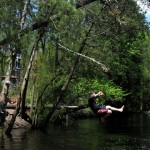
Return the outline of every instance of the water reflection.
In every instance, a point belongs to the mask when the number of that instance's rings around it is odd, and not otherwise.
[[[109,118],[106,123],[102,124],[99,119],[92,119],[76,120],[73,125],[67,127],[55,125],[51,125],[47,132],[37,131],[13,130],[12,137],[2,136],[0,138],[0,150],[12,150],[10,149],[19,150],[64,150],[62,149],[69,150],[85,150],[83,149],[90,150],[150,150],[150,132],[149,128],[150,124],[150,117],[147,115],[142,115],[136,114],[138,115],[130,115],[128,116],[124,115],[112,117]]]
[[[12,150],[10,149],[19,150],[24,149],[26,145],[27,139],[27,133],[28,133],[27,131],[22,129],[20,130],[17,129],[13,131],[13,136],[9,136],[9,137],[4,134],[5,135],[1,135],[0,140],[0,150]]]

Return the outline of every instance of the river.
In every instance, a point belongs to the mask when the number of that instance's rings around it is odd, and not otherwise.
[[[93,118],[87,119],[75,120],[73,124],[69,126],[50,125],[50,126],[46,131],[34,130],[28,131],[21,129],[14,129],[10,138],[5,135],[0,137],[0,150],[150,150],[150,115],[145,115],[136,114],[132,115],[128,115],[116,116],[108,118],[105,123],[101,123],[98,118]]]

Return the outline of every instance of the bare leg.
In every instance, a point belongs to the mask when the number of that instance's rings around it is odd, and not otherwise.
[[[108,105],[107,107],[106,105],[106,109],[114,111],[123,112],[124,106],[124,105],[120,108],[116,108]]]
[[[124,106],[124,105],[120,108],[116,108],[108,105],[107,107],[106,105],[106,109],[108,109],[108,111],[106,115],[102,117],[101,118],[101,122],[104,123],[106,118],[111,115],[112,111],[114,111],[123,112]]]

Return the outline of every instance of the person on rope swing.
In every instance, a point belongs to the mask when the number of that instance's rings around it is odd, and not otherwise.
[[[105,120],[108,116],[112,114],[113,111],[123,112],[124,106],[124,105],[120,108],[116,108],[109,105],[103,105],[101,106],[96,103],[96,98],[100,97],[101,95],[102,97],[106,95],[101,91],[97,92],[99,93],[91,92],[90,98],[89,96],[88,102],[89,106],[94,113],[101,118],[101,122],[105,122]]]

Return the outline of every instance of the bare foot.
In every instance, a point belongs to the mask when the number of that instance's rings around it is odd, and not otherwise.
[[[124,108],[124,105],[120,108],[120,112],[123,112]]]

